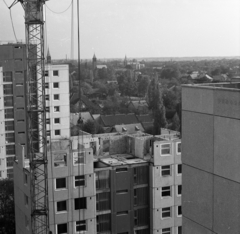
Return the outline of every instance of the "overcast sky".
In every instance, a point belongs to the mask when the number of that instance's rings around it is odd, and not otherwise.
[[[174,57],[197,56],[240,56],[240,0],[79,0],[80,8],[80,34],[81,40],[80,47],[81,58],[91,58],[94,52],[98,58],[124,58],[125,54],[129,57]],[[51,54],[54,59],[64,58],[70,55],[71,41],[71,8],[63,14],[55,14],[46,8],[47,16],[47,40]],[[0,41],[15,41],[11,23],[9,11],[2,0],[0,0]],[[25,36],[24,19],[24,11],[19,3],[12,8],[13,20],[18,40],[24,40]],[[54,11],[60,12],[66,9],[72,0],[49,0],[46,5]],[[77,55],[77,18],[76,12],[77,0],[73,0],[75,9],[74,14],[75,22],[74,49],[75,47],[75,59]],[[14,0],[5,0],[9,6]]]

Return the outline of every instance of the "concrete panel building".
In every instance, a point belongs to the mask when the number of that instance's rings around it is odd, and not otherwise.
[[[13,163],[15,155],[17,145],[20,145],[25,148],[25,153],[27,149],[27,145],[26,143],[27,139],[26,120],[26,110],[25,106],[26,98],[25,94],[26,92],[25,86],[26,66],[26,49],[24,44],[12,44],[8,44],[0,45],[0,150],[0,178],[13,178]]]
[[[240,161],[240,149],[239,145],[240,139],[240,83],[221,83],[219,84],[187,85],[182,87],[182,131],[183,173],[183,193],[182,197],[183,215],[183,234],[190,234],[195,233],[202,234],[227,234],[240,233],[240,205],[239,207],[240,175],[239,169]]]
[[[181,234],[181,227],[182,223],[181,216],[181,141],[177,135],[169,134],[155,137],[140,132],[132,135],[116,133],[91,135],[83,134],[68,139],[54,140],[48,146],[48,178],[50,230],[55,234],[69,233],[114,234],[126,233],[131,234],[147,234],[151,233],[174,234]],[[31,229],[30,208],[30,194],[29,179],[25,179],[29,174],[29,163],[19,154],[14,164],[15,193],[20,194],[15,200],[16,212],[17,234],[29,233]],[[25,200],[28,200],[27,206]]]

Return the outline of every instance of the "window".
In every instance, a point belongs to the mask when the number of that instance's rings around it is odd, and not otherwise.
[[[13,85],[11,84],[6,84],[4,85],[3,86],[3,91],[4,95],[13,95]]]
[[[171,228],[165,228],[163,229],[162,230],[162,234],[171,234]]]
[[[14,117],[14,115],[13,108],[9,109],[6,109],[4,110],[5,114],[5,119],[13,119]]]
[[[28,181],[28,177],[27,173],[24,173],[24,184],[27,185]]]
[[[14,131],[14,121],[5,121],[5,131]]]
[[[170,145],[171,146],[170,144],[162,144],[161,147],[161,155],[164,155],[162,156],[166,155],[170,155],[171,151]]]
[[[68,232],[67,223],[63,223],[65,224],[58,224],[57,227],[57,234],[67,234]]]
[[[177,188],[177,196],[181,196],[182,192],[182,185],[178,185]]]
[[[178,230],[177,234],[182,234],[182,226],[178,226],[177,230]]]
[[[143,188],[138,188],[134,189],[134,206],[138,206],[147,205],[149,201],[148,196],[149,198],[148,191],[148,187],[141,187]]]
[[[7,176],[9,179],[13,179],[13,168],[9,168],[8,170],[7,168]]]
[[[13,97],[11,96],[4,96],[4,107],[13,107]]]
[[[45,100],[48,101],[49,101],[49,95],[45,95]]]
[[[171,207],[165,207],[167,208],[162,208],[162,218],[170,218],[171,216]]]
[[[60,153],[52,155],[54,156],[54,167],[62,167],[67,166],[67,154],[63,153]]]
[[[171,176],[171,165],[165,165],[167,166],[162,166],[161,169],[161,176],[166,177],[167,176]]]
[[[56,212],[66,212],[67,210],[67,201],[65,200],[66,201],[62,201],[56,202]]]
[[[67,187],[66,178],[57,178],[56,181],[56,190],[67,189]]]
[[[95,176],[96,180],[96,188],[97,190],[106,189],[110,188],[110,175],[109,171],[105,170],[107,171],[97,171],[95,172],[96,178]]]
[[[7,167],[13,167],[14,159],[14,157],[7,157],[6,159],[7,163]]]
[[[182,166],[183,165],[179,164],[177,166],[177,173],[178,175],[182,174]]]
[[[56,130],[54,131],[55,135],[56,136],[62,135],[60,133],[62,132],[60,130]]]
[[[49,75],[49,71],[47,70],[46,69],[44,73],[47,78]]]
[[[126,189],[122,190],[118,190],[117,189],[116,194],[127,194],[128,192],[128,190]]]
[[[85,152],[81,152],[77,153],[77,157],[76,154],[73,156],[73,165],[84,164],[85,164]]]
[[[50,136],[50,130],[47,130],[46,133],[47,136]]]
[[[59,83],[58,82],[54,82],[53,84],[53,88],[59,88]]]
[[[53,100],[59,100],[59,94],[54,94],[53,96]]]
[[[48,117],[46,120],[46,124],[50,124],[50,119]]]
[[[54,124],[60,124],[60,118],[54,118]]]
[[[116,171],[116,173],[125,172],[129,171],[128,170],[127,168],[117,168]]]
[[[47,82],[45,82],[45,89],[49,89],[49,83]]]
[[[12,82],[12,72],[3,72],[3,82]]]
[[[162,187],[162,197],[171,197],[171,187],[169,186],[165,186],[167,187]]]
[[[97,211],[99,211],[110,210],[111,208],[111,199],[110,192],[104,192],[100,193],[97,193],[96,196],[96,207]]]
[[[178,142],[177,145],[177,152],[175,153],[180,154],[181,152],[181,142]]]
[[[15,133],[5,133],[5,139],[6,143],[14,143],[15,141]]]
[[[28,201],[28,196],[26,195],[24,195],[24,202],[25,206],[28,206],[29,200]]]
[[[28,230],[29,228],[29,220],[27,216],[25,214],[25,226]]]
[[[15,145],[6,145],[6,154],[9,155],[14,155],[15,153]]]
[[[87,231],[87,225],[86,220],[82,220],[80,221],[76,221],[76,232]]]
[[[49,112],[50,110],[50,108],[49,107],[45,107],[46,112]]]
[[[85,186],[85,176],[83,175],[81,176],[75,176],[75,187]]]
[[[60,106],[54,106],[54,112],[60,112]]]
[[[59,71],[57,70],[53,70],[53,76],[59,76]]]
[[[182,206],[178,206],[177,209],[177,216],[182,216]]]
[[[103,215],[99,215],[96,217],[97,221],[97,233],[111,233],[111,214],[101,214]]]
[[[86,197],[81,197],[83,198],[76,198],[75,201],[75,210],[84,209],[88,208],[87,207],[87,201]]]

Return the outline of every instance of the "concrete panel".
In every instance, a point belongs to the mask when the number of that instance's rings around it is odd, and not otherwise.
[[[213,224],[212,216],[213,208],[213,175],[198,169],[184,165],[183,166],[183,182],[182,186],[183,188],[182,193],[182,197],[183,215],[188,218],[198,223],[207,228],[211,229]]]
[[[199,168],[212,173],[213,171],[213,116],[198,113],[183,111],[182,116],[182,159],[183,163],[192,166]]]
[[[166,218],[162,219],[162,211],[161,207],[160,209],[152,209],[149,211],[153,213],[152,219],[153,217],[152,224],[152,229],[160,229],[164,228],[173,227],[174,225],[173,211],[173,207],[171,207],[172,217],[168,218]]]
[[[240,191],[240,184],[223,178],[222,177],[214,176],[214,228],[213,230],[219,234],[227,234],[240,233],[240,195],[239,197]]]
[[[240,94],[239,90],[233,90],[227,89],[229,90],[222,90],[224,89],[219,90],[215,89],[217,90],[214,90],[214,115],[217,115],[231,118],[235,118],[240,119]]]
[[[192,87],[194,86],[186,87],[188,86],[183,86],[182,89],[182,110],[189,111],[199,112],[209,114],[213,114],[213,108],[214,104],[213,99],[213,94],[214,96],[213,90],[207,88],[203,88],[198,86]]]
[[[192,221],[184,217],[183,218],[183,234],[214,234],[213,232],[200,225],[199,224]]]
[[[238,182],[240,182],[240,156],[239,158],[240,153],[240,149],[239,145],[240,139],[240,120],[220,117],[215,117],[214,120],[214,174],[216,174]]]

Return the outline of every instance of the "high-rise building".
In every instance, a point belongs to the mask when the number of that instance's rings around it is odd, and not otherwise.
[[[217,84],[187,85],[182,87],[182,127],[183,177],[183,193],[182,197],[183,213],[183,234],[231,234],[240,233],[239,217],[240,217],[239,195],[240,187],[240,172],[239,168],[240,158],[240,148],[239,144],[240,140],[240,87],[239,83],[221,83]]]
[[[27,132],[26,105],[27,98],[26,79],[27,64],[26,63],[26,44],[6,44],[0,45],[0,117],[0,178],[13,178],[13,163],[17,146],[20,145],[23,149],[26,158],[27,156]],[[70,115],[69,92],[69,70],[68,65],[63,64],[59,65],[51,64],[51,57],[48,49],[47,64],[45,65],[46,99],[46,106],[47,114],[46,118],[47,124],[47,134],[49,139],[58,139],[69,138],[70,134]],[[36,72],[33,71],[32,76],[36,78]],[[38,126],[36,125],[35,131],[37,135]],[[38,115],[35,116],[37,124]]]
[[[155,234],[159,233],[166,234],[181,234],[182,223],[181,218],[181,141],[175,132],[155,137],[140,132],[132,135],[115,133],[93,135],[82,132],[79,136],[72,137],[68,139],[52,140],[48,147],[48,189],[50,230],[55,234],[70,233],[79,233],[83,232],[87,234],[107,233],[118,234],[122,233],[135,234]],[[31,227],[31,207],[29,167],[28,161],[23,159],[20,152],[14,164],[14,188],[17,195],[15,199],[16,224],[17,234],[30,233]]]
[[[26,46],[23,44],[5,44],[0,46],[0,178],[13,178],[13,163],[15,155],[17,145],[20,145],[25,148],[25,153],[27,149],[26,111],[26,106],[25,108],[26,98],[26,89],[25,85],[26,69]]]

